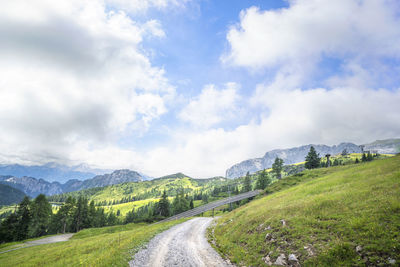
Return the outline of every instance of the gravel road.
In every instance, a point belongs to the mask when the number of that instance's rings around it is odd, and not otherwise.
[[[205,233],[213,218],[199,217],[200,218],[195,218],[173,227],[168,230],[161,233],[154,237],[145,248],[141,250],[135,255],[133,260],[129,262],[129,267],[159,267],[163,266],[167,267],[172,266],[233,266],[222,259],[218,253],[211,247],[206,238]]]
[[[73,236],[72,232],[71,234],[62,234],[49,237],[31,241],[25,242],[25,244],[27,244],[31,246],[33,245],[37,245],[53,243],[67,241]]]
[[[12,251],[23,248],[25,248],[38,245],[54,243],[60,242],[67,241],[74,235],[72,234],[59,234],[61,235],[57,235],[40,239],[31,241],[28,241],[20,245],[17,245],[20,247],[13,248],[9,250],[3,251],[0,252],[0,254]]]

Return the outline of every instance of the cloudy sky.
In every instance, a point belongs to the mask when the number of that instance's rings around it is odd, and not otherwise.
[[[223,176],[228,167],[247,158],[259,157],[269,150],[313,143],[335,144],[345,141],[361,144],[379,139],[400,137],[400,2],[395,0],[291,0],[287,1],[201,0],[15,0],[3,2],[0,11],[0,163],[40,164],[56,162],[70,165],[84,163],[103,168],[130,168],[152,176],[158,176],[179,172],[195,177]]]

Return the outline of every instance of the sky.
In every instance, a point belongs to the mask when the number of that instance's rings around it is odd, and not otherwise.
[[[178,172],[201,178],[224,175],[227,168],[249,158],[260,157],[270,150],[311,144],[337,144],[341,142],[367,143],[379,139],[400,137],[400,2],[395,0],[290,0],[286,1],[208,0],[15,0],[3,2],[0,11],[0,163],[33,165],[54,162],[70,165],[85,163],[95,167],[110,169],[128,168],[156,177]]]

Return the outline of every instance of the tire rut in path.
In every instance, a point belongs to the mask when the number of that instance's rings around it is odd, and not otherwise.
[[[167,267],[172,266],[234,266],[227,262],[211,247],[206,238],[205,234],[207,228],[213,220],[213,218],[201,217],[203,218],[195,218],[175,226],[170,229],[163,232],[154,237],[145,248],[141,250],[135,255],[133,260],[129,262],[129,267],[159,267],[163,266]]]

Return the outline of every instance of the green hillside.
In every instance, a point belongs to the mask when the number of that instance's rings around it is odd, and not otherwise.
[[[90,201],[94,201],[96,205],[104,208],[107,213],[111,211],[116,212],[119,210],[120,216],[124,216],[129,212],[133,210],[158,201],[165,189],[172,203],[172,198],[176,196],[178,190],[183,188],[185,193],[195,200],[195,204],[199,205],[199,198],[201,194],[210,194],[215,187],[220,187],[234,182],[222,177],[217,177],[206,179],[195,179],[185,176],[184,174],[178,173],[149,181],[124,183],[104,187],[94,188],[57,195],[48,197],[49,201],[58,203],[63,202],[70,196],[74,198],[81,196],[85,197]],[[223,196],[214,197],[212,196],[207,199],[211,201]],[[54,208],[55,213],[58,209]]]
[[[88,197],[89,201],[94,200],[97,204],[104,203],[104,205],[112,204],[112,202],[117,202],[130,197],[131,199],[140,200],[152,198],[160,198],[165,189],[169,196],[175,196],[178,188],[184,188],[186,193],[190,193],[196,190],[207,190],[211,188],[215,185],[220,184],[227,180],[224,178],[215,178],[204,181],[187,177],[169,177],[165,178],[155,179],[150,181],[125,183],[103,187],[89,189],[62,194],[49,197],[49,200],[54,201],[63,201],[69,196],[75,197],[82,196]]]
[[[8,186],[9,185],[0,184],[0,206],[4,205],[8,205],[12,204],[19,203],[21,202],[25,195],[23,192],[15,188]]]
[[[301,265],[310,266],[383,266],[400,261],[400,155],[389,158],[366,163],[311,170],[280,180],[268,188],[269,194],[229,213],[222,216],[214,230],[214,236],[218,250],[239,265],[254,266],[262,266],[268,263],[274,263],[281,254],[285,255],[287,264],[289,254],[294,254]]]

